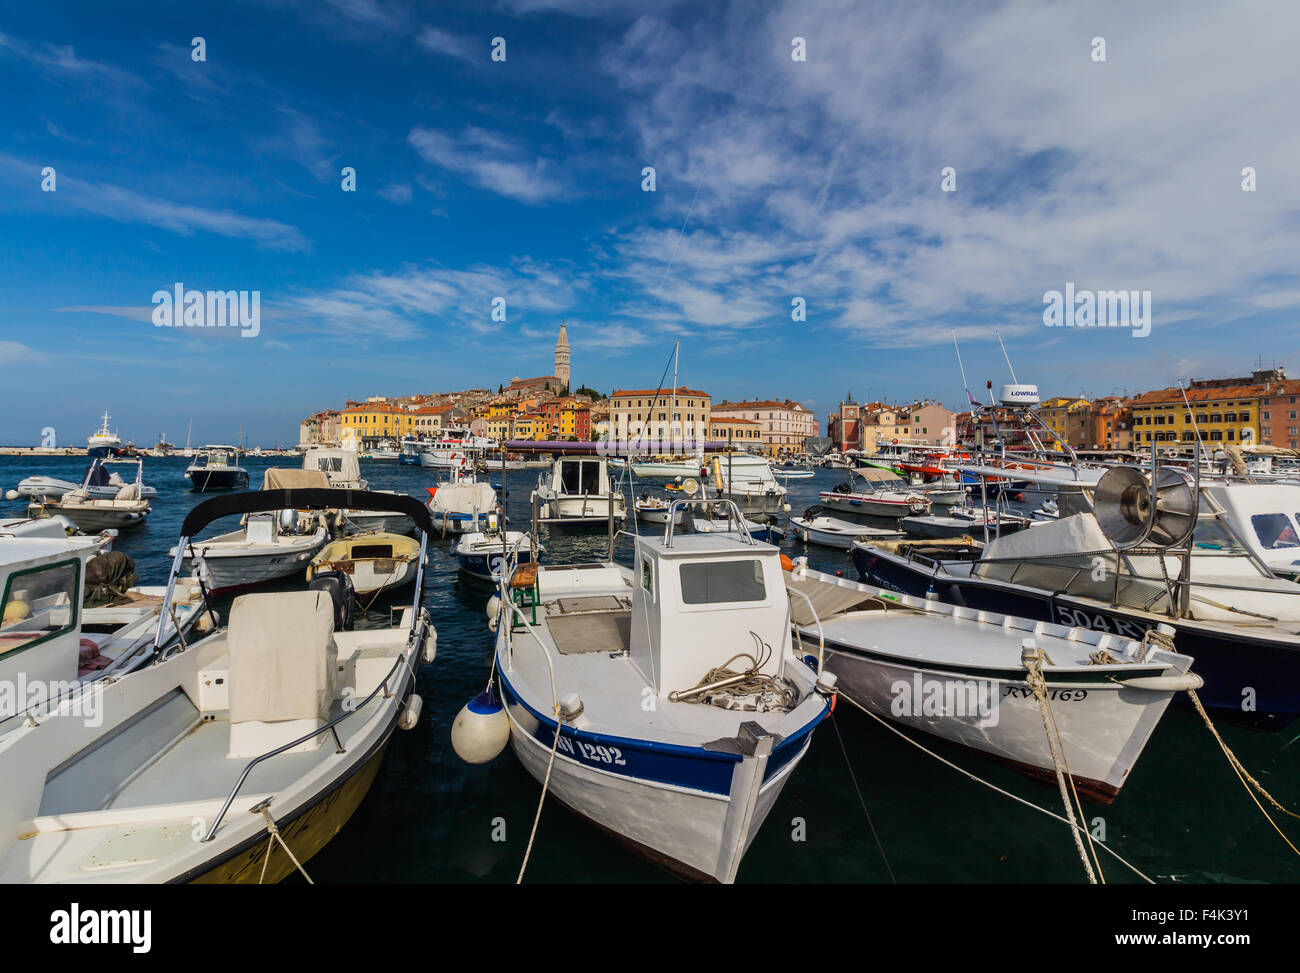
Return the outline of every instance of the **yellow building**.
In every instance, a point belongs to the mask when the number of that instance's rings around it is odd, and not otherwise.
[[[359,446],[368,446],[384,439],[398,439],[402,435],[404,410],[385,402],[371,402],[350,405],[340,413],[340,437],[343,442],[355,441]]]
[[[1050,443],[1044,443],[1050,448],[1060,450],[1062,441],[1074,447],[1087,446],[1091,431],[1089,427],[1089,400],[1080,397],[1056,396],[1043,401],[1036,412],[1043,422],[1050,427],[1057,438]]]
[[[1199,431],[1201,441],[1219,444],[1237,444],[1260,441],[1260,399],[1269,393],[1270,385],[1266,382],[1251,383],[1246,379],[1240,384],[1195,383],[1185,391],[1175,387],[1148,392],[1133,398],[1130,407],[1133,419],[1133,448],[1139,449],[1162,443],[1172,448],[1175,444],[1193,444]]]

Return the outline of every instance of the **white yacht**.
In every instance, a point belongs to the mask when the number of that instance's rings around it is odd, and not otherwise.
[[[609,470],[606,457],[592,455],[577,456],[562,456],[556,459],[549,470],[541,474],[532,495],[540,520],[577,523],[605,523],[612,517],[618,523],[627,518],[626,499]]]

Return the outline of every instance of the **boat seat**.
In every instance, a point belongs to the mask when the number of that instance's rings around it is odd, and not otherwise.
[[[327,723],[334,694],[338,650],[335,640],[335,605],[328,591],[311,590],[302,592],[248,594],[235,599],[231,609],[227,638],[229,665],[228,679],[230,732],[229,758],[249,758],[273,750]],[[287,752],[313,751],[321,744],[321,736],[315,736]]]

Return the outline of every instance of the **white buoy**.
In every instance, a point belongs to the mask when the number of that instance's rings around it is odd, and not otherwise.
[[[490,621],[494,621],[500,613],[502,605],[501,599],[496,595],[492,595],[488,601],[485,610],[485,614]]]
[[[461,759],[470,764],[481,764],[489,762],[502,752],[509,740],[510,732],[509,719],[497,694],[489,688],[465,705],[454,720],[451,733],[453,749]]]
[[[19,499],[20,495],[17,490],[11,489],[5,493],[5,499],[11,501]]]

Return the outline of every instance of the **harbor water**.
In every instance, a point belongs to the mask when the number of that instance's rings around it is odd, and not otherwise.
[[[962,776],[841,701],[831,719],[816,732],[809,753],[785,788],[740,868],[740,882],[957,882],[1034,883],[1087,881],[1066,826]],[[432,539],[424,599],[438,632],[438,658],[419,674],[424,713],[416,730],[396,733],[374,787],[351,821],[306,867],[316,882],[514,882],[524,854],[540,790],[508,750],[487,766],[467,766],[451,751],[450,726],[459,709],[487,683],[492,643],[483,608],[494,589],[458,572],[450,537]],[[1300,862],[1257,810],[1199,716],[1187,708],[1168,710],[1116,802],[1108,806],[1085,805],[1090,831],[1152,878],[1174,883],[1299,882]],[[670,877],[548,799],[525,877],[530,882],[674,882]],[[186,459],[145,459],[145,482],[159,490],[146,526],[122,534],[115,548],[133,557],[141,584],[164,584],[182,518],[203,497],[188,490]],[[1221,733],[1249,770],[1284,806],[1300,807],[1299,723],[1277,734],[1220,724]],[[924,747],[1009,792],[1059,814],[1062,810],[1057,789],[933,738],[913,737]],[[573,563],[605,557],[605,529],[542,528],[543,563]],[[0,493],[36,473],[79,482],[84,457],[0,457]],[[435,481],[431,470],[363,459],[362,474],[374,489],[395,490],[422,498]],[[792,557],[807,554],[812,568],[857,577],[846,552],[802,543],[788,535],[782,549]],[[789,482],[791,514],[797,515],[845,476],[841,470],[818,470],[814,478]],[[527,529],[530,495],[538,470],[506,473],[511,527]],[[297,466],[295,457],[244,459],[255,487],[269,466]],[[1100,858],[1108,882],[1140,880],[1104,853]],[[4,516],[23,516],[26,500],[0,504]],[[641,481],[628,489],[629,498],[647,487],[658,494],[662,481]],[[618,559],[630,564],[630,541],[621,539]],[[232,520],[212,524],[204,534],[233,529]],[[1285,831],[1295,820],[1269,808]]]

